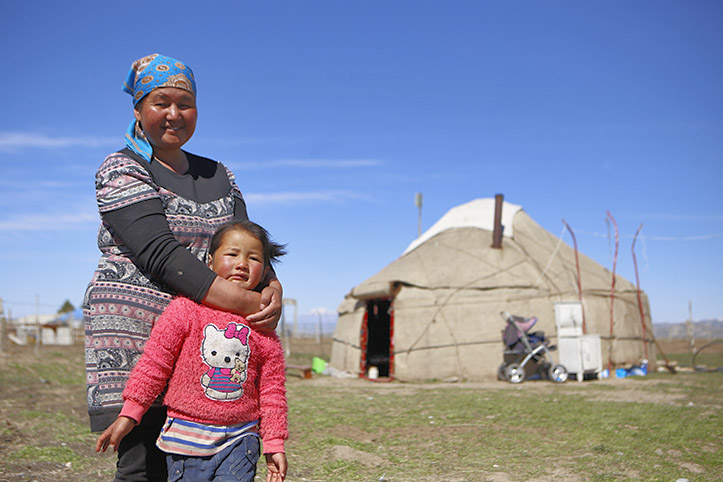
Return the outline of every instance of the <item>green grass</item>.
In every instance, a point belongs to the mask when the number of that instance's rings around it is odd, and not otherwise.
[[[311,353],[302,352],[298,353],[293,351],[286,359],[287,364],[292,365],[296,365],[311,366],[313,358],[318,355]],[[327,355],[325,356],[319,356],[323,359],[328,362],[330,357]]]
[[[16,383],[25,383],[29,380],[38,381],[45,383],[50,382],[61,385],[76,385],[85,383],[84,368],[78,369],[76,356],[69,360],[67,353],[43,351],[32,363],[21,363],[10,361],[6,370],[0,370],[0,387]]]
[[[30,432],[38,434],[50,434],[50,440],[55,438],[58,442],[65,443],[86,443],[90,436],[88,426],[78,421],[77,418],[72,418],[64,414],[58,413],[27,410],[23,410],[15,420],[24,424],[26,433]]]
[[[723,378],[720,374],[699,373],[676,375],[681,383],[675,385],[676,403],[645,403],[644,392],[662,388],[641,387],[642,399],[628,402],[591,400],[585,394],[602,388],[593,381],[582,387],[571,384],[555,387],[555,393],[541,395],[534,390],[496,389],[465,389],[464,385],[443,388],[367,387],[351,392],[347,387],[295,385],[289,392],[292,439],[288,444],[292,462],[291,475],[308,480],[377,481],[383,474],[387,480],[426,480],[431,475],[479,481],[471,475],[504,472],[513,480],[525,480],[562,470],[583,480],[673,480],[686,476],[699,480],[714,480],[723,477],[723,459],[719,449],[723,427],[719,413],[719,395]],[[325,451],[335,445],[344,445],[386,459],[389,463],[381,467],[368,467],[353,461],[325,461]],[[614,392],[618,388],[605,385],[601,393]],[[663,379],[672,375],[653,375],[646,380]]]
[[[0,480],[4,480],[2,476],[14,472],[24,473],[28,480],[55,480],[61,473],[66,476],[57,480],[96,480],[86,478],[89,471],[95,475],[102,474],[98,480],[111,480],[113,472],[110,468],[115,464],[110,457],[102,458],[93,452],[96,436],[90,433],[83,402],[85,381],[82,349],[57,351],[49,347],[42,347],[36,354],[33,347],[28,347],[21,356],[5,356],[0,372],[0,412],[3,422],[0,426]],[[33,468],[52,472],[46,478],[33,476],[27,472]]]
[[[694,360],[693,360],[693,353],[675,354],[666,355],[669,360],[676,362],[681,366],[693,366],[693,362],[694,361],[696,366],[705,366],[710,369],[714,369],[723,367],[723,354],[715,352],[713,349],[717,347],[711,346],[711,347],[704,349],[698,353]],[[660,361],[664,359],[659,356]]]
[[[74,470],[83,470],[97,465],[98,459],[87,455],[95,444],[96,436],[90,433],[87,424],[81,421],[76,417],[70,417],[61,413],[30,410],[21,410],[13,419],[13,424],[27,442],[18,446],[8,454],[8,460],[15,462],[44,462],[62,466],[70,463]],[[5,436],[11,435],[10,431],[6,428]]]
[[[554,479],[592,481],[644,480],[723,480],[721,401],[723,372],[697,372],[675,374],[659,373],[617,381],[570,382],[558,385],[543,381],[527,381],[518,387],[501,382],[485,384],[433,384],[375,383],[358,380],[339,381],[316,375],[312,381],[290,377],[288,386],[290,439],[286,445],[291,468],[287,480],[308,482],[369,481],[408,482]],[[51,468],[26,480],[76,480],[99,481],[112,479],[114,455],[93,453],[96,436],[88,432],[87,417],[82,409],[84,386],[82,351],[43,354],[37,362],[6,359],[0,377],[0,477],[40,464]],[[354,452],[352,457],[333,459],[332,448],[340,446]],[[294,362],[309,365],[312,354],[299,354]],[[257,481],[265,480],[265,462],[261,459]],[[20,384],[28,384],[27,390],[17,390]]]
[[[11,460],[49,462],[61,465],[69,462],[72,464],[73,462],[77,463],[81,459],[70,447],[64,446],[46,446],[42,447],[30,446],[25,446],[9,456]]]

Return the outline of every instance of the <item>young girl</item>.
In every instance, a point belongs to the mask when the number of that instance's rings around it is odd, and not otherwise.
[[[183,297],[178,297],[171,302],[156,323],[144,351],[123,392],[124,406],[117,420],[97,439],[96,450],[105,452],[110,444],[116,451],[121,441],[141,419],[152,403],[166,389],[164,403],[167,407],[168,417],[156,445],[166,453],[170,481],[197,481],[226,480],[253,481],[259,454],[259,435],[262,439],[268,470],[267,481],[279,482],[285,479],[287,467],[283,441],[288,438],[283,349],[278,336],[250,330],[243,317],[202,305]],[[227,223],[215,233],[209,248],[208,266],[221,277],[249,290],[255,289],[271,267],[285,253],[284,246],[272,242],[263,227],[248,221]]]

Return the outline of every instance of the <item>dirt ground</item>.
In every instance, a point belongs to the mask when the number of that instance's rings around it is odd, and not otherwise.
[[[35,482],[94,480],[110,480],[115,460],[113,454],[95,454],[93,443],[96,438],[78,427],[87,427],[88,418],[82,381],[77,378],[82,375],[82,347],[76,346],[67,347],[41,347],[37,353],[34,348],[10,346],[0,356],[0,482]],[[679,403],[682,396],[675,390],[645,390],[647,381],[638,379],[633,383],[628,379],[611,378],[598,381],[601,390],[579,390],[582,395],[600,400],[623,401],[644,401],[671,404]],[[73,421],[68,426],[75,431],[59,449],[81,454],[73,470],[56,462],[46,462],[44,454],[40,452],[33,462],[13,462],[11,455],[23,447],[32,446],[43,447],[49,431],[66,430],[64,420]],[[482,383],[435,384],[375,383],[374,389],[389,393],[428,389],[461,388],[474,390],[486,388],[520,390],[551,391],[555,389],[554,384],[528,384],[514,385],[491,381]],[[28,366],[44,356],[53,364],[54,373],[75,374],[75,379],[64,382],[50,381],[43,378],[42,374],[30,374],[20,383],[7,383],[6,371]],[[288,382],[290,389],[294,384],[345,385],[352,391],[362,385],[369,386],[370,382],[364,380],[315,377],[310,381],[289,375]],[[20,413],[54,414],[50,418],[58,421],[59,427],[50,426],[39,431],[27,417],[16,417]],[[689,349],[685,340],[662,343],[667,353]],[[344,447],[335,449],[339,458],[354,458]],[[298,343],[294,349],[308,352],[307,348]],[[605,385],[616,385],[616,390],[605,389]],[[568,385],[583,387],[583,385],[571,381]],[[670,379],[671,386],[678,382],[674,379]],[[662,383],[658,379],[649,383]],[[566,480],[563,476],[556,480]]]

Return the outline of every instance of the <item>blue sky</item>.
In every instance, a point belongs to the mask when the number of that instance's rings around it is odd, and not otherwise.
[[[104,2],[25,2],[8,0],[0,8],[4,95],[0,128],[0,296],[14,316],[34,313],[37,298],[41,312],[54,312],[66,298],[78,306],[99,257],[95,239],[98,223],[93,186],[94,172],[107,154],[121,147],[123,133],[132,117],[131,98],[120,89],[132,60],[157,51],[183,60],[193,67],[199,87],[199,123],[187,150],[225,162],[236,174],[253,219],[264,225],[290,252],[278,270],[287,297],[297,299],[302,315],[320,307],[334,312],[346,292],[399,256],[417,234],[416,192],[424,193],[423,230],[456,205],[501,193],[557,237],[563,234],[563,218],[574,228],[580,250],[610,269],[613,265],[605,215],[609,209],[617,221],[621,236],[617,272],[635,283],[630,245],[638,224],[645,223],[636,249],[642,288],[649,294],[654,322],[684,321],[691,300],[694,318],[723,317],[723,48],[723,3],[716,1],[406,1],[192,2],[108,4]]]

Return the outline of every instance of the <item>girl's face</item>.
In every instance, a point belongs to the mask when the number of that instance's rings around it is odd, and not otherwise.
[[[225,233],[218,248],[213,255],[209,256],[209,267],[221,277],[238,284],[249,291],[255,288],[265,276],[268,270],[264,263],[263,246],[259,240],[245,231],[232,230]]]

